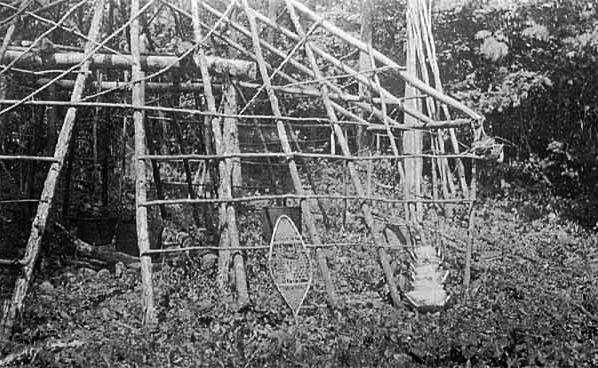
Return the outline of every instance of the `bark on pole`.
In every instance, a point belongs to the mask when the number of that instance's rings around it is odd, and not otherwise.
[[[140,256],[144,313],[143,318],[144,324],[149,325],[156,323],[156,316],[154,307],[151,263],[151,257],[145,253],[150,249],[148,214],[147,207],[139,205],[147,200],[146,186],[147,182],[146,162],[139,157],[147,152],[143,110],[135,110],[133,114],[135,151],[135,170],[136,182],[135,186],[137,239]],[[131,79],[134,81],[142,79],[144,75],[142,69],[140,53],[140,25],[139,18],[134,16],[139,12],[139,0],[131,0],[131,17],[135,17],[132,21],[130,26],[131,64]],[[143,106],[145,102],[144,82],[134,82],[132,89],[132,106]]]
[[[240,247],[239,236],[236,220],[236,215],[234,206],[230,202],[227,206],[227,216],[230,238],[230,246],[238,250],[234,251],[233,260],[234,282],[239,304],[244,305],[249,302],[249,298],[243,256],[238,249]],[[233,118],[224,118],[223,139],[226,153],[231,154],[240,153],[238,134],[237,119]],[[222,94],[224,101],[224,114],[234,114],[238,112],[237,99],[236,90],[229,77],[225,76]],[[225,160],[227,174],[232,178],[229,182],[231,186],[230,191],[232,198],[233,189],[235,185],[240,185],[241,176],[240,165],[240,158],[229,158]]]
[[[200,0],[191,0],[192,12],[192,19],[194,34],[194,41],[199,44],[194,59],[197,67],[199,67],[203,83],[204,93],[208,111],[213,112],[217,112],[212,86],[211,79],[208,71],[205,52],[201,43],[202,38],[201,29],[198,25],[200,14],[198,4]],[[226,203],[221,203],[218,207],[218,230],[220,233],[219,245],[221,249],[219,253],[218,265],[217,284],[221,291],[225,292],[229,288],[228,272],[230,264],[230,251],[226,249],[231,245],[229,230],[227,224],[227,218]],[[224,146],[221,127],[221,118],[216,116],[205,116],[205,125],[211,129],[211,136],[216,154],[224,154]],[[224,198],[224,190],[228,186],[225,180],[230,177],[226,175],[226,164],[221,159],[218,163],[218,174],[220,182],[218,188],[218,198]]]
[[[47,137],[46,139],[44,153],[48,155],[51,155],[56,145],[57,137],[57,123],[58,119],[57,114],[57,110],[55,106],[45,106],[45,117],[47,133]],[[48,89],[48,98],[51,100],[56,100],[56,90],[54,86],[50,86]]]
[[[422,158],[405,158],[404,163],[405,178],[404,185],[404,195],[405,199],[417,199],[421,194]],[[406,59],[407,73],[416,76],[418,72],[415,45],[416,40],[413,30],[413,15],[417,8],[417,2],[423,0],[408,0],[406,13],[407,23],[407,42]],[[415,130],[408,130],[403,133],[403,153],[408,154],[418,154],[422,153],[423,139],[423,135],[421,131]],[[422,111],[421,104],[416,96],[418,92],[412,84],[405,83],[405,104],[411,108],[418,111]],[[421,212],[416,204],[410,204],[408,213],[406,213],[406,220],[412,222],[418,222],[419,216]],[[404,120],[406,124],[417,123],[410,114],[404,114]]]
[[[26,295],[32,276],[35,264],[39,255],[43,235],[45,231],[56,191],[57,182],[63,167],[64,160],[68,152],[76,116],[76,108],[69,108],[65,117],[59,136],[54,156],[57,160],[50,167],[45,181],[36,215],[33,221],[25,252],[23,269],[16,281],[14,291],[9,305],[5,311],[0,328],[0,340],[6,340],[10,337],[17,314],[22,311],[23,301]],[[104,0],[97,0],[88,36],[90,40],[85,47],[86,52],[92,50],[95,42],[99,38],[104,7]],[[81,100],[87,76],[92,62],[87,60],[81,67],[70,100],[74,102]]]
[[[275,117],[281,117],[282,115],[277,98],[272,87],[266,64],[263,57],[256,20],[254,15],[248,4],[247,0],[240,0],[249,22],[251,38],[258,66],[259,73],[266,88],[272,111]],[[317,262],[324,281],[328,296],[328,303],[332,306],[336,306],[337,302],[336,292],[331,278],[326,259],[320,248],[316,248],[316,254]],[[304,221],[308,229],[313,244],[318,245],[322,243],[313,218],[310,203],[304,199],[301,203]],[[304,195],[305,191],[303,186],[295,160],[291,156],[288,161],[289,169],[292,180],[295,190],[298,195]],[[277,131],[283,151],[287,153],[293,152],[282,120],[276,120]]]
[[[9,62],[20,57],[15,66],[24,67],[63,67],[75,65],[81,62],[86,56],[84,52],[55,52],[43,58],[35,53],[31,53],[24,55],[25,48],[13,46],[9,46],[5,54],[4,62]],[[238,60],[223,58],[215,56],[206,56],[206,61],[208,69],[213,73],[218,74],[228,73],[233,76],[244,79],[255,79],[255,63],[244,60]],[[176,55],[144,55],[140,57],[140,63],[144,69],[151,70],[156,70],[166,68],[172,66],[171,70],[182,69],[189,70],[189,67],[181,64]],[[127,69],[132,67],[132,63],[133,55],[120,54],[122,55],[96,53],[91,59],[95,67],[101,68]]]
[[[232,154],[240,152],[238,125],[238,119],[234,118],[226,117],[223,120],[223,131],[224,141],[227,153]],[[222,87],[222,97],[224,101],[224,113],[233,115],[238,113],[237,98],[237,91],[230,77],[226,76],[224,77],[225,82]],[[242,187],[242,179],[241,162],[240,158],[233,158],[231,161],[231,168],[230,166],[231,176],[232,191],[234,194],[236,188]]]
[[[374,8],[373,0],[362,0],[361,11],[361,41],[371,46],[372,44],[373,26],[372,24]],[[360,155],[364,154],[365,149],[367,145],[367,135],[364,126],[357,126],[356,132],[357,154]],[[372,69],[369,53],[362,50],[360,53],[360,58],[359,71],[362,72]],[[365,99],[369,99],[371,96],[370,89],[362,83],[359,83],[359,96]],[[362,109],[360,112],[360,117],[367,120],[367,112]]]
[[[390,264],[390,259],[384,247],[385,243],[380,234],[376,228],[374,219],[369,206],[366,201],[362,203],[362,210],[366,224],[373,238],[388,286],[392,301],[395,306],[400,306],[401,300]],[[328,89],[315,58],[310,41],[306,41],[305,46],[305,51],[316,79],[320,81],[321,96],[327,113],[330,119],[333,123],[333,129],[344,156],[351,157],[351,153],[343,132],[338,122],[335,111],[328,96]],[[347,164],[348,171],[358,196],[363,198],[366,194],[364,189],[357,169],[353,161],[348,161]],[[287,7],[295,28],[301,37],[305,34],[301,24],[291,1],[286,0]]]
[[[225,248],[233,247],[238,249],[240,245],[235,210],[231,203],[222,203],[219,207],[219,223],[222,231],[220,246],[222,250],[219,255],[219,267],[217,279],[218,286],[224,291],[228,289],[229,284],[228,279],[231,260],[231,252]],[[206,56],[202,44],[202,36],[200,22],[199,0],[192,0],[192,19],[195,41],[198,45],[197,52],[194,59],[200,70],[206,101],[210,112],[217,112]],[[218,193],[220,198],[227,199],[232,199],[232,159],[219,160],[218,169],[220,182]],[[221,127],[221,118],[216,116],[207,116],[206,119],[210,119],[212,128],[212,134],[217,155],[227,154],[227,146],[232,145],[232,136],[226,136]],[[239,304],[243,305],[249,303],[248,294],[242,262],[242,258],[236,257],[235,262],[235,285]],[[227,108],[232,109],[233,96],[228,96],[230,100],[224,105],[230,104]],[[234,102],[236,106],[236,96]]]

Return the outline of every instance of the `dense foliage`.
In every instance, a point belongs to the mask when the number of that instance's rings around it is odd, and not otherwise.
[[[451,307],[439,313],[418,315],[407,308],[392,308],[371,246],[339,249],[330,254],[336,286],[343,297],[344,307],[333,310],[325,307],[323,286],[318,280],[296,322],[273,288],[265,266],[266,253],[258,253],[246,259],[252,304],[239,310],[232,299],[222,297],[215,286],[213,258],[161,262],[155,275],[159,324],[148,331],[141,326],[140,273],[135,267],[96,271],[72,266],[72,257],[57,257],[56,249],[64,241],[54,235],[48,240],[52,247],[46,250],[37,282],[28,298],[23,318],[17,326],[14,341],[1,352],[19,352],[22,345],[35,347],[12,362],[16,366],[59,367],[105,366],[124,367],[202,366],[291,367],[299,366],[350,367],[592,367],[597,365],[598,301],[596,293],[596,235],[589,233],[567,218],[568,200],[530,193],[524,188],[514,188],[481,203],[475,228],[478,241],[474,252],[473,283],[469,294],[461,290],[462,255],[452,244],[447,260],[453,272],[447,287],[453,293]],[[240,222],[246,229],[244,241],[251,244],[261,236],[257,216],[241,211]],[[363,229],[350,218],[344,236],[358,238]],[[462,240],[464,233],[455,222],[446,231]],[[331,175],[326,184],[340,189],[340,180]],[[50,347],[54,343],[71,344],[67,347]],[[325,168],[326,172],[335,173],[334,168]]]
[[[524,173],[527,179],[542,182],[560,193],[574,195],[593,191],[598,175],[596,164],[597,153],[595,142],[598,131],[598,106],[596,102],[598,83],[595,67],[598,56],[598,25],[595,2],[589,1],[538,1],[477,0],[473,1],[436,1],[433,13],[433,29],[442,77],[446,90],[487,116],[487,133],[500,137],[507,143],[506,160],[511,165],[505,165],[502,173]],[[404,60],[405,30],[405,1],[375,0],[376,10],[374,33],[374,46],[399,61]],[[330,11],[332,18],[359,34],[358,3],[350,1],[335,2]],[[400,94],[404,85],[389,74],[385,81],[386,87]]]

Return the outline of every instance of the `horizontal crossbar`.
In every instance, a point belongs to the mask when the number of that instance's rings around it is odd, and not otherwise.
[[[140,203],[139,206],[173,205],[180,204],[222,203],[230,203],[249,202],[269,200],[278,200],[293,199],[297,200],[314,199],[347,200],[351,200],[372,202],[395,203],[428,203],[433,204],[438,203],[457,204],[461,203],[466,204],[475,201],[470,199],[440,199],[436,200],[430,199],[411,199],[407,200],[401,199],[393,199],[373,197],[367,197],[344,195],[321,195],[307,194],[303,195],[293,194],[282,194],[280,195],[273,195],[251,196],[239,197],[227,199],[207,198],[197,198],[193,199],[189,198],[180,199],[152,200]]]
[[[15,199],[13,200],[0,200],[0,205],[12,204],[29,203],[37,203],[41,201],[38,199]]]
[[[23,264],[23,260],[19,259],[0,259],[0,265],[9,266],[20,266]]]
[[[263,250],[267,250],[271,247],[268,245],[259,245],[261,246],[231,247],[226,247],[226,248],[214,246],[199,246],[163,249],[153,249],[143,252],[143,255],[177,253],[191,251],[220,251],[224,250],[233,251],[244,251]],[[331,248],[336,247],[359,246],[363,246],[363,243],[356,243],[341,242],[337,243],[325,243],[317,245],[318,244],[304,244],[308,248]],[[383,248],[390,249],[402,250],[406,248],[412,248],[407,246],[402,246],[400,247],[388,245]]]
[[[54,162],[59,162],[59,159],[54,157],[46,156],[40,156],[20,155],[0,155],[0,160],[7,161],[17,160],[24,161],[33,161]]]
[[[166,161],[179,161],[183,160],[196,161],[204,161],[225,159],[234,158],[285,158],[289,159],[294,157],[311,158],[318,158],[349,161],[366,161],[388,159],[421,158],[438,158],[436,159],[446,158],[482,159],[482,157],[466,153],[460,154],[440,154],[436,155],[430,154],[414,154],[392,155],[351,156],[347,156],[328,154],[293,152],[286,153],[282,152],[259,152],[247,153],[235,153],[220,155],[186,154],[180,155],[143,155],[138,158],[143,160]]]

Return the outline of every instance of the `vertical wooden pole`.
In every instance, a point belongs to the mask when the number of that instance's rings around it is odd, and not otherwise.
[[[423,45],[426,51],[426,55],[422,55],[422,59],[428,61],[427,66],[429,65],[434,81],[434,88],[438,91],[442,93],[443,89],[440,77],[440,72],[438,67],[431,22],[431,8],[424,3],[422,3],[423,6],[419,9],[422,33],[422,37]],[[468,189],[465,174],[465,169],[461,159],[457,158],[456,163],[459,178],[464,197],[464,198],[468,198]],[[459,153],[460,151],[456,135],[454,128],[449,128],[448,131],[450,140],[454,153]],[[444,118],[448,120],[451,118],[447,106],[442,103],[441,108],[444,114]],[[425,80],[423,81],[431,85],[430,81]]]
[[[23,268],[15,283],[15,287],[10,304],[6,309],[2,319],[0,334],[0,340],[8,340],[11,334],[15,319],[22,310],[22,305],[32,277],[35,264],[39,255],[43,235],[45,231],[56,190],[56,185],[64,164],[65,157],[68,151],[76,115],[76,108],[70,107],[67,112],[59,136],[54,156],[57,160],[50,167],[45,181],[36,215],[33,221],[25,252]],[[90,40],[86,43],[85,52],[92,50],[99,37],[105,0],[97,0],[88,36]],[[71,102],[77,102],[81,100],[86,79],[92,62],[88,60],[81,67],[76,79],[71,98]]]
[[[252,42],[259,71],[266,89],[272,110],[274,116],[280,118],[282,114],[280,109],[278,100],[272,88],[270,79],[266,65],[263,57],[256,20],[249,7],[247,0],[242,0],[242,5],[249,22]],[[336,306],[337,302],[336,294],[325,257],[320,248],[316,248],[316,256],[318,265],[324,281],[328,296],[328,301],[331,306]],[[321,244],[321,240],[311,213],[311,207],[308,201],[305,200],[301,202],[303,217],[313,243],[317,245]],[[296,193],[300,195],[306,194],[298,171],[295,160],[289,157],[288,163],[290,173]],[[282,149],[286,153],[292,152],[284,124],[281,120],[277,120],[276,123],[278,135],[281,142]]]
[[[240,306],[249,303],[249,298],[243,256],[237,248],[233,253],[234,284]],[[238,136],[237,118],[226,117],[224,119],[223,140],[225,148],[227,154],[240,152]],[[228,75],[225,75],[222,90],[222,96],[225,114],[233,115],[238,113],[236,89]],[[231,247],[238,248],[240,245],[235,209],[231,202],[227,206],[227,218],[230,237]],[[240,178],[240,170],[236,170],[239,178],[235,179],[235,166],[240,167],[240,160],[228,158],[224,161],[227,167],[226,172],[232,177],[227,182],[230,186],[229,190],[232,198],[233,186]]]
[[[219,208],[219,223],[222,230],[219,260],[219,267],[217,279],[218,285],[223,291],[228,289],[228,273],[231,261],[231,253],[227,248],[231,246],[236,248],[240,246],[235,210],[231,204],[222,203]],[[201,73],[205,96],[209,111],[216,113],[217,111],[205,54],[202,44],[202,36],[200,23],[199,0],[192,0],[192,19],[195,41],[198,45],[195,61],[199,68]],[[220,184],[218,190],[220,198],[227,199],[232,198],[232,188],[231,179],[232,161],[228,159],[218,162]],[[221,118],[214,116],[207,116],[211,124],[216,154],[221,155],[227,154],[227,146],[221,126]],[[240,283],[236,285],[239,304],[246,304],[248,300],[247,287],[241,276],[236,275],[236,281]],[[229,96],[229,109],[236,109],[236,94],[234,98]],[[227,92],[235,93],[234,88],[231,83]],[[229,6],[225,14],[231,10],[234,3]],[[244,273],[240,268],[234,269]]]
[[[71,189],[72,173],[73,169],[75,152],[77,143],[78,134],[78,127],[74,126],[71,139],[72,141],[69,148],[68,153],[65,159],[66,163],[66,168],[64,176],[63,192],[62,205],[62,216],[64,220],[69,216],[71,197]]]
[[[47,136],[46,143],[44,151],[46,155],[51,155],[56,145],[57,135],[57,106],[46,106],[45,109]],[[57,101],[56,94],[56,89],[55,85],[48,86],[48,98],[53,101]]]
[[[436,156],[437,155],[436,146],[434,140],[434,136],[431,131],[430,134],[431,149],[432,149],[433,156],[431,159],[432,182],[433,199],[436,200],[440,199],[439,198],[438,187],[438,177],[437,173],[438,159]]]
[[[405,158],[404,163],[405,174],[404,193],[405,199],[411,200],[416,199],[421,196],[421,182],[422,170],[421,158]],[[413,13],[417,7],[417,2],[423,0],[407,0],[407,39],[406,72],[414,77],[417,76],[418,70],[415,49],[415,36],[413,30]],[[403,134],[403,153],[408,154],[422,154],[423,136],[421,130],[406,130]],[[418,92],[412,84],[405,83],[405,106],[418,111],[422,111],[421,104],[417,97]],[[406,219],[411,222],[419,222],[421,214],[419,206],[410,203]],[[410,114],[404,113],[404,123],[417,125],[418,121],[414,119]]]
[[[92,138],[93,172],[92,178],[93,192],[91,200],[94,201],[97,190],[97,186],[99,177],[98,142],[98,123],[101,116],[100,112],[102,108],[96,107],[92,122]],[[101,86],[103,75],[101,70],[97,70],[96,73],[97,88],[96,92],[101,92]],[[98,97],[96,102],[102,102],[102,97]],[[103,142],[104,145],[108,142]]]
[[[474,160],[472,163],[472,174],[471,182],[470,195],[469,199],[472,201],[470,205],[469,211],[468,224],[468,240],[465,257],[465,267],[463,281],[464,286],[467,290],[470,286],[471,274],[471,261],[473,248],[474,238],[474,220],[475,216],[474,207],[476,199],[477,193],[477,162]]]
[[[401,300],[390,264],[390,259],[384,247],[385,242],[376,228],[374,219],[368,203],[365,200],[362,204],[362,210],[366,224],[373,238],[389,289],[391,298],[395,306],[400,305]],[[328,96],[328,89],[320,70],[311,47],[310,41],[306,41],[305,46],[305,51],[316,79],[320,81],[320,90],[322,99],[328,115],[332,123],[334,132],[342,151],[342,154],[346,157],[352,157],[351,153],[343,132],[338,122],[335,111]],[[354,186],[358,196],[365,197],[365,192],[358,172],[353,162],[349,161],[347,167]],[[300,37],[304,37],[305,33],[293,6],[289,0],[286,0],[286,5],[296,30]]]
[[[134,164],[136,180],[135,188],[137,241],[140,255],[142,287],[144,309],[143,322],[147,325],[156,323],[156,317],[154,307],[151,263],[151,257],[145,253],[150,249],[148,222],[148,208],[142,205],[147,199],[147,183],[146,162],[139,157],[147,153],[143,110],[136,109],[133,113],[135,152],[135,160]],[[140,25],[139,18],[134,16],[139,12],[139,0],[131,0],[131,16],[132,20],[130,28],[130,38],[132,62],[131,77],[133,82],[132,93],[132,103],[134,107],[142,107],[145,103],[144,82],[138,81],[144,77],[140,60]]]
[[[199,5],[200,0],[191,0],[192,10],[192,19],[195,42],[199,44],[195,56],[195,63],[199,66],[204,88],[204,95],[206,102],[208,111],[212,112],[216,112],[216,105],[211,84],[211,80],[208,69],[204,50],[201,44],[202,38],[201,29],[199,23],[200,18]],[[218,219],[220,238],[219,244],[221,249],[219,252],[217,284],[222,293],[229,289],[228,276],[230,264],[230,251],[226,248],[230,248],[230,233],[227,224],[227,218],[226,203],[221,203],[218,207],[219,221]],[[205,125],[211,128],[210,135],[212,138],[216,154],[224,154],[224,146],[221,127],[221,119],[216,116],[205,116]],[[230,178],[226,173],[226,163],[222,160],[217,163],[220,183],[218,187],[218,195],[221,199],[225,197],[225,189],[230,187],[225,181]],[[213,143],[209,141],[209,146]]]
[[[373,25],[373,21],[374,5],[373,0],[362,0],[361,7],[361,32],[360,30],[361,41],[370,46],[372,45]],[[367,142],[366,131],[362,125],[358,125],[356,129],[356,138],[357,154],[360,155],[364,154],[364,151],[367,146]],[[362,72],[373,69],[372,68],[369,55],[364,51],[360,51],[360,60],[359,71]],[[359,96],[367,100],[370,96],[371,98],[370,88],[362,83],[359,83]],[[367,119],[365,111],[361,110],[360,115],[362,118]]]
[[[227,153],[231,154],[240,153],[238,119],[226,117],[223,120],[223,135]],[[224,105],[225,109],[228,108],[230,114],[238,114],[237,99],[237,90],[234,85],[229,76],[225,76],[225,83],[223,84],[222,97],[224,100]],[[236,189],[242,186],[242,180],[241,161],[239,157],[230,159],[231,167],[230,166],[231,177],[232,193],[235,193]]]
[[[105,215],[108,211],[109,197],[109,162],[112,150],[111,134],[114,128],[111,117],[111,112],[109,109],[105,109],[104,119],[106,123],[102,125],[100,130],[101,134],[101,138],[104,143],[101,148],[100,152],[101,170],[100,176],[101,181],[100,196],[102,211]]]

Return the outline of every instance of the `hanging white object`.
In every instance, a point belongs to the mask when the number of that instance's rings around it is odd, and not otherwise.
[[[273,232],[270,244],[268,262],[271,276],[277,289],[296,317],[311,285],[313,277],[313,272],[309,253],[300,233],[291,219],[287,215],[282,215],[277,220]]]

